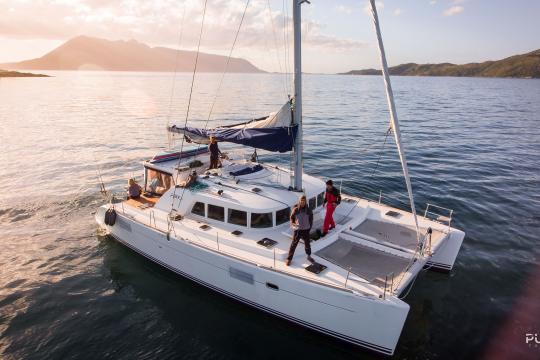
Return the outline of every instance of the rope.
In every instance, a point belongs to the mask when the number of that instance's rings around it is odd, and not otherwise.
[[[193,90],[196,73],[200,51],[200,48],[203,31],[207,5],[208,0],[205,0],[204,5],[202,18],[199,36],[196,55],[194,67],[192,77],[187,109],[186,114],[184,125],[184,129],[187,125],[191,104]],[[175,186],[172,197],[170,214],[172,213],[174,205],[174,200],[176,193],[178,178],[179,172],[177,171],[175,179]],[[183,136],[182,139],[180,151],[180,155],[183,152],[183,148],[185,141],[185,136]],[[177,167],[180,163],[182,158],[183,157],[179,156]],[[183,197],[184,192],[182,192]]]
[[[285,58],[285,73],[286,81],[288,88],[288,93],[292,92],[291,91],[291,83],[292,83],[290,75],[291,71],[290,57],[289,50],[290,50],[289,45],[289,29],[290,21],[287,21],[289,14],[288,15],[289,8],[286,3],[286,0],[283,0],[282,6],[283,8],[283,26]]]
[[[170,124],[170,117],[172,109],[172,105],[175,91],[179,57],[183,36],[184,25],[185,17],[185,3],[184,3],[182,19],[181,26],[179,34],[178,43],[178,49],[176,53],[173,81],[171,93],[169,101],[169,104],[167,116],[167,129]],[[171,147],[171,133],[167,130],[168,140],[168,144],[169,150]]]
[[[244,9],[240,22],[238,27],[230,50],[228,56],[226,63],[225,68],[220,79],[209,113],[205,125],[205,130],[207,129],[208,123],[210,119],[216,102],[226,74],[229,66],[233,51],[237,42],[238,37],[245,17],[250,0],[247,0]]]
[[[225,67],[220,79],[209,113],[207,119],[205,123],[204,129],[207,130],[209,122],[221,88],[230,63],[230,60],[236,44],[247,10],[250,0],[247,0],[244,9],[242,16],[229,52]],[[196,150],[199,150],[201,146],[200,142]]]
[[[272,200],[278,203],[280,203],[288,207],[289,205],[286,203],[275,198],[258,193],[251,190],[240,187],[227,184],[223,184],[221,181],[217,181],[217,182],[212,179],[208,179],[208,181],[212,182],[217,185],[230,188],[235,190],[239,190],[265,198]]]
[[[242,16],[229,52],[225,67],[219,82],[207,119],[205,123],[204,129],[207,130],[210,119],[222,85],[224,79],[229,67],[231,57],[235,47],[242,25],[245,17],[250,0],[247,0],[244,9]],[[202,145],[199,142],[197,149],[198,151]]]
[[[270,2],[270,0],[267,0],[267,6],[269,14],[271,26],[272,26],[272,30],[274,42],[276,57],[278,64],[278,66],[280,71],[285,77],[282,78],[283,87],[284,89],[284,93],[285,97],[287,96],[288,92],[288,87],[286,83],[286,75],[283,71],[281,64],[279,50],[277,44],[277,39],[273,17]]]
[[[368,180],[372,177],[377,169],[380,162],[380,160],[384,152],[385,147],[387,142],[388,136],[391,132],[392,127],[389,127],[386,133],[384,141],[383,146],[380,152],[375,166],[372,172],[368,178]]]
[[[227,73],[234,49],[237,42],[240,31],[246,15],[250,0],[247,0],[245,7],[230,50],[227,59],[226,63],[225,68],[220,79],[216,93],[214,98],[205,124],[205,130],[207,129],[211,116],[226,74]],[[202,34],[204,23],[205,14],[206,12],[207,0],[205,0],[205,4],[204,9],[198,46],[197,51],[197,56],[194,69],[190,93],[187,112],[184,127],[185,128],[187,124],[192,94],[193,86],[196,70]],[[176,185],[173,194],[173,200],[171,204],[171,212],[173,211],[174,199],[176,192]],[[180,196],[179,203],[181,202],[185,193],[186,188],[184,187]],[[185,137],[184,135],[182,138],[182,143],[180,153],[182,153]],[[178,173],[177,171],[175,184],[177,183],[178,177]],[[201,149],[200,148],[201,144],[198,144],[197,150]],[[178,165],[179,165],[181,158],[179,158]]]

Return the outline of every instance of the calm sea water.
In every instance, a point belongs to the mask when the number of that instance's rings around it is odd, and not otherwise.
[[[101,203],[96,172],[98,166],[109,189],[122,190],[129,176],[141,174],[140,163],[167,145],[165,127],[168,121],[184,123],[190,75],[177,75],[173,92],[173,75],[160,73],[56,72],[53,77],[0,79],[1,182],[0,203],[1,246],[0,257],[0,357],[8,359],[53,358],[208,358],[217,359],[302,357],[332,359],[373,357],[369,353],[272,317],[225,298],[160,268],[98,233],[92,214]],[[454,209],[454,225],[468,233],[452,274],[424,272],[406,300],[412,307],[395,358],[460,358],[498,355],[501,344],[523,356],[540,357],[540,349],[525,345],[525,332],[540,333],[540,275],[538,238],[540,219],[540,80],[430,78],[395,77],[393,81],[418,209],[424,209],[427,202]],[[383,147],[388,118],[381,78],[307,75],[305,79],[305,171],[323,178],[341,179],[345,193],[376,198],[381,190],[384,202],[406,208],[405,189],[396,150],[391,137]],[[218,95],[211,124],[259,116],[278,109],[288,94],[281,75],[229,75]],[[206,119],[220,77],[201,73],[195,85],[190,118]],[[288,162],[288,155],[265,156],[266,161]]]

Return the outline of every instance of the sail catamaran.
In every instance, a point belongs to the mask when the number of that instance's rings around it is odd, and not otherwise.
[[[390,81],[375,2],[370,2],[379,48],[390,115],[391,130],[397,145],[411,206],[410,212],[358,197],[342,194],[342,201],[334,214],[336,228],[312,243],[313,264],[308,261],[302,251],[297,251],[290,267],[285,263],[293,232],[289,224],[291,209],[301,194],[305,195],[314,214],[314,230],[321,227],[324,215],[325,182],[303,172],[302,143],[301,7],[305,0],[293,0],[294,56],[294,94],[277,113],[243,123],[210,129],[190,127],[185,124],[168,126],[168,132],[182,136],[182,150],[160,153],[144,163],[144,194],[136,199],[117,199],[113,197],[95,213],[98,224],[116,240],[149,259],[208,288],[266,312],[320,332],[387,355],[393,354],[410,307],[400,298],[410,289],[419,273],[426,268],[451,271],[465,234],[451,225],[453,211],[428,204],[424,217],[417,216]],[[258,162],[257,156],[246,156],[246,152],[230,151],[219,169],[207,170],[209,163],[208,139],[211,135],[220,141],[273,152],[293,152],[293,169]],[[199,175],[197,182],[189,187],[182,186],[195,169]],[[158,181],[161,187],[149,189],[152,181]]]

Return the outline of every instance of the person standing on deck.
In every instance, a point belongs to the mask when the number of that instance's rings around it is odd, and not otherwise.
[[[300,239],[303,239],[308,261],[313,263],[314,259],[311,257],[310,236],[310,231],[313,224],[313,215],[312,211],[307,204],[306,196],[302,195],[299,199],[299,202],[293,208],[290,218],[291,226],[293,229],[293,240],[291,244],[285,264],[289,266],[292,260],[296,248]]]
[[[210,136],[210,143],[209,147],[210,155],[210,164],[209,169],[217,169],[219,164],[219,156],[221,153],[218,146],[217,142],[214,136]]]
[[[329,230],[333,229],[336,225],[333,218],[333,214],[337,205],[339,205],[341,201],[341,196],[339,191],[333,185],[333,181],[329,179],[326,183],[326,190],[323,205],[326,204],[326,215],[324,221],[323,228],[321,236],[325,236]]]

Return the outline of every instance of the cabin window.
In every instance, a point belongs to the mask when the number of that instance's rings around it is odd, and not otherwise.
[[[214,205],[208,204],[208,218],[215,220],[222,221],[224,221],[224,217],[225,213],[223,207]]]
[[[288,222],[290,219],[290,207],[276,211],[276,226]]]
[[[308,205],[310,209],[315,209],[316,205],[316,197],[313,197],[309,199],[309,201]]]
[[[228,222],[232,224],[243,226],[247,226],[247,212],[233,209],[228,209]]]
[[[272,227],[273,225],[272,213],[251,213],[251,227],[254,228],[265,228]]]
[[[147,169],[145,184],[145,191],[152,193],[156,195],[162,195],[174,185],[174,181],[171,175],[169,174],[151,169]]]
[[[325,196],[325,192],[320,193],[317,197],[317,206],[322,206],[324,201]]]
[[[201,202],[196,202],[193,206],[191,212],[193,214],[198,215],[204,217],[205,215],[205,204]]]

